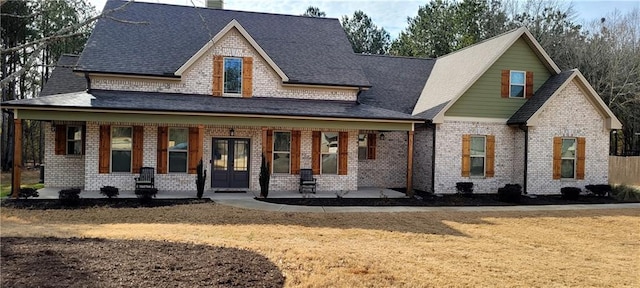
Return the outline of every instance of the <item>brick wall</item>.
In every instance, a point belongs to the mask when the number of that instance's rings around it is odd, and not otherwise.
[[[609,132],[604,127],[604,119],[587,99],[580,88],[573,81],[553,99],[549,102],[541,112],[538,125],[529,128],[529,146],[527,188],[530,194],[559,194],[561,187],[573,186],[582,188],[589,184],[603,184],[608,183],[608,162]],[[553,154],[553,137],[586,137],[585,180],[552,180]]]
[[[45,187],[50,188],[60,188],[83,187],[85,182],[84,174],[84,170],[85,155],[55,155],[55,131],[52,131],[51,127],[52,127],[51,123],[42,121],[42,128],[44,131],[44,136],[45,150],[44,154],[45,166]],[[60,124],[66,124],[61,122],[60,122]]]
[[[115,186],[124,190],[133,190],[135,185],[134,178],[137,174],[127,173],[120,173],[98,174],[98,168],[99,124],[131,126],[136,125],[144,125],[143,166],[156,167],[157,149],[157,125],[153,124],[119,123],[104,123],[88,122],[87,127],[87,154],[84,163],[87,167],[85,177],[85,190],[97,190],[101,187],[107,185]],[[207,171],[207,182],[205,186],[207,190],[211,189],[211,180],[212,138],[234,138],[250,140],[249,190],[257,193],[260,189],[259,182],[259,174],[261,162],[262,136],[262,129],[255,127],[242,127],[234,126],[235,136],[229,137],[230,126],[206,126],[204,132],[203,155],[203,162]],[[349,130],[348,175],[315,175],[318,180],[318,189],[324,191],[356,190],[358,170],[357,157],[357,131]],[[155,174],[156,187],[161,190],[172,190],[189,192],[196,190],[195,183],[196,174],[178,173],[170,173],[166,174]],[[271,179],[270,190],[297,191],[299,175],[283,174],[274,174]],[[311,131],[301,131],[301,168],[311,168]],[[268,127],[272,129],[290,131],[291,127]],[[177,124],[170,127],[177,127]],[[82,175],[84,172],[75,175]],[[82,164],[76,166],[83,167]]]
[[[359,160],[358,175],[358,187],[365,187],[390,188],[399,188],[406,187],[407,155],[407,132],[384,132],[385,140],[381,140],[379,136],[376,141],[376,159],[369,159]]]
[[[414,134],[413,177],[413,183],[414,189],[431,192],[433,179],[432,180],[433,138],[433,128],[422,125],[416,127]]]
[[[283,87],[281,78],[271,67],[244,38],[236,29],[232,29],[228,34],[224,36],[187,70],[182,74],[182,79],[177,81],[148,79],[149,80],[128,79],[109,76],[92,76],[92,89],[118,90],[125,91],[141,91],[175,93],[204,94],[210,95],[212,91],[213,55],[219,55],[241,57],[253,57],[253,95],[260,97],[336,100],[355,101],[357,97],[357,90],[349,89],[301,88]]]
[[[474,182],[474,193],[496,193],[498,188],[508,183],[519,183],[513,172],[523,166],[522,162],[518,163],[514,156],[514,151],[516,143],[517,128],[513,128],[501,123],[479,122],[445,121],[445,123],[437,124],[436,133],[435,186],[434,193],[456,193],[455,182]],[[463,134],[495,135],[495,177],[461,177],[462,138]]]

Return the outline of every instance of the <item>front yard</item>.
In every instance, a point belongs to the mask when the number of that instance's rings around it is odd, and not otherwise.
[[[71,210],[33,210],[4,208],[0,211],[1,237],[81,237],[134,240],[154,240],[248,249],[271,261],[285,278],[285,287],[403,287],[479,286],[498,287],[512,286],[639,287],[640,279],[636,273],[640,268],[640,211],[635,209],[509,212],[435,212],[413,213],[292,213],[253,211],[206,203],[152,208],[95,208]],[[47,270],[29,274],[47,277]],[[2,278],[6,279],[8,268],[2,268]]]

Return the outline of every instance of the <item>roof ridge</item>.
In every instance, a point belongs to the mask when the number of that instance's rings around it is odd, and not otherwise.
[[[331,20],[340,20],[339,18],[329,17],[313,17],[301,15],[284,14],[278,13],[269,12],[249,11],[229,9],[222,9],[212,8],[197,6],[183,5],[171,3],[144,2],[139,2],[135,1],[130,5],[139,4],[159,5],[177,7],[187,9],[200,9],[221,11],[225,11],[241,13],[260,14],[264,15],[279,16],[295,17],[302,18],[324,19]],[[107,3],[112,1],[117,2],[129,2],[129,0],[108,0]]]
[[[426,57],[406,56],[397,55],[381,54],[374,54],[358,53],[353,53],[357,56],[358,56],[381,57],[386,58],[407,59],[426,60],[436,60],[437,58]]]

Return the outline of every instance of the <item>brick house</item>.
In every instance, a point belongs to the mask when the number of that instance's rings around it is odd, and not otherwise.
[[[363,187],[412,188],[439,193],[455,192],[455,182],[474,181],[479,192],[490,192],[507,183],[521,183],[532,193],[557,193],[560,186],[607,183],[608,131],[621,125],[578,71],[561,72],[526,29],[518,29],[437,59],[426,59],[354,54],[338,20],[134,2],[114,13],[113,17],[147,24],[130,24],[107,19],[99,20],[80,57],[64,56],[60,61],[69,64],[55,69],[40,98],[4,102],[2,107],[14,110],[17,119],[41,120],[45,125],[46,187],[79,187],[94,191],[107,184],[128,190],[134,189],[133,175],[142,167],[155,167],[156,186],[162,190],[195,190],[195,166],[201,158],[209,171],[208,186],[212,190],[236,189],[259,190],[258,173],[263,154],[272,170],[272,190],[297,190],[300,168],[310,168],[316,174],[320,191],[353,190]],[[108,1],[104,10],[119,7],[124,2]]]

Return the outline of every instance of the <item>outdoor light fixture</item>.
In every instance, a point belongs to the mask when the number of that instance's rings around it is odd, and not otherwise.
[[[229,131],[229,135],[231,136],[235,136],[235,132],[234,128],[231,128]]]
[[[380,133],[380,140],[385,140],[385,136],[384,133]]]

